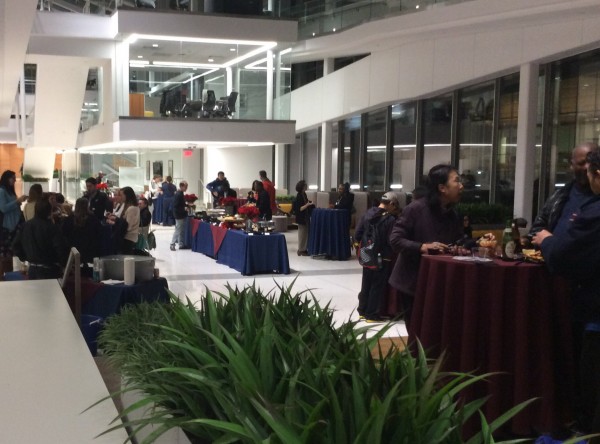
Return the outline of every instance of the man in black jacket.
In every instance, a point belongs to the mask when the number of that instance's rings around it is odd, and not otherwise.
[[[554,193],[546,202],[540,213],[533,222],[530,232],[531,236],[544,229],[545,229],[556,235],[563,233],[572,214],[577,211],[580,207],[593,197],[587,176],[586,163],[586,157],[589,152],[598,148],[597,144],[590,142],[585,142],[575,147],[572,152],[570,168],[574,176],[572,181],[565,186],[558,189]]]
[[[174,252],[176,243],[179,243],[179,248],[180,250],[185,248],[184,242],[184,232],[185,222],[187,215],[187,203],[186,205],[184,194],[188,187],[188,183],[185,181],[181,181],[179,185],[179,190],[175,194],[173,200],[173,214],[176,222],[175,225],[175,230],[171,241],[170,248]]]
[[[34,218],[26,223],[13,242],[14,251],[21,261],[29,261],[29,271],[28,276],[30,280],[41,279],[52,279],[59,278],[62,274],[62,268],[66,263],[68,256],[68,248],[67,243],[58,225],[54,224],[50,218],[53,205],[47,200],[42,200],[36,203]]]
[[[206,185],[206,189],[210,191],[213,197],[213,208],[216,208],[219,204],[219,200],[227,195],[230,188],[230,185],[223,171],[219,171],[217,178],[213,181]]]
[[[111,213],[113,209],[112,203],[106,193],[96,190],[97,182],[95,178],[91,177],[85,181],[86,191],[83,196],[88,199],[90,211],[100,220],[104,220],[105,212]]]
[[[379,322],[383,320],[380,314],[385,297],[385,293],[391,270],[394,253],[389,242],[389,235],[401,209],[398,195],[393,192],[387,192],[382,196],[380,206],[369,209],[361,219],[355,232],[355,239],[360,242],[362,247],[366,245],[364,237],[369,233],[373,233],[372,237],[380,244],[375,246],[382,261],[376,266],[363,266],[362,281],[361,289],[358,297],[359,302],[357,311],[360,317],[368,322]]]

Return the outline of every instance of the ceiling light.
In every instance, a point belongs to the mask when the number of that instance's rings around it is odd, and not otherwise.
[[[142,59],[144,57],[142,55],[138,55],[137,57],[138,59]]]
[[[168,41],[177,42],[203,43],[216,44],[237,45],[260,46],[271,43],[266,41],[239,40],[227,39],[203,38],[157,35],[137,34],[133,34],[125,41],[132,43],[139,39],[142,40]]]
[[[419,9],[420,6],[418,5],[417,4],[415,8],[418,9]]]
[[[334,29],[331,31],[336,32],[336,28],[332,28]]]
[[[172,67],[181,68],[209,68],[211,69],[215,67],[214,65],[205,64],[197,63],[179,62],[160,61],[153,61],[153,65],[158,66]]]
[[[159,46],[159,45],[155,43],[153,44],[152,45],[153,48],[158,48]]]
[[[235,52],[237,49],[233,47],[231,48],[230,49],[231,52]]]
[[[312,34],[313,38],[316,34],[314,31]]]
[[[208,61],[209,63],[213,63],[214,62],[214,58],[211,56],[209,56]]]

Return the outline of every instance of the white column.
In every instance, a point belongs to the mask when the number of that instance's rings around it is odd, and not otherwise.
[[[323,62],[323,76],[325,76],[333,72],[334,70],[334,59],[332,58],[325,58]]]
[[[518,119],[517,133],[516,164],[514,194],[514,216],[523,217],[532,223],[532,206],[535,163],[535,147],[539,69],[538,64],[526,64],[521,66],[520,75]]]
[[[320,162],[321,166],[320,175],[320,191],[328,191],[331,189],[332,169],[332,122],[323,122],[321,128],[321,157]]]
[[[284,187],[287,181],[287,178],[285,164],[285,144],[275,144],[275,162],[274,175],[273,180],[275,187],[279,189]],[[295,194],[289,190],[288,190],[288,194]]]
[[[273,119],[273,53],[270,49],[266,54],[267,60],[267,67],[266,90],[266,119],[269,120]]]
[[[129,116],[129,44],[126,40],[116,44],[116,51],[114,67],[114,78],[113,85],[115,85],[114,92],[114,116]]]
[[[227,66],[226,71],[226,78],[225,91],[225,95],[229,95],[234,87],[233,88],[234,81],[233,77],[232,68]]]

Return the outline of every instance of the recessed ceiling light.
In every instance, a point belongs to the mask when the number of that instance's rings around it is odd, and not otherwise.
[[[236,50],[236,48],[232,48],[234,47],[230,48],[231,53],[232,52],[235,52]]]
[[[336,32],[336,28],[333,28],[333,32]]]
[[[414,8],[419,9],[420,5],[416,5],[416,7]]]
[[[151,45],[153,46],[151,47],[158,48],[159,46],[159,45],[155,43]]]
[[[209,56],[208,61],[210,63],[214,62],[214,58],[213,58]]]
[[[138,55],[137,57],[138,59],[142,59],[144,57],[142,55]]]
[[[313,31],[312,36],[315,36],[317,34],[314,32]]]

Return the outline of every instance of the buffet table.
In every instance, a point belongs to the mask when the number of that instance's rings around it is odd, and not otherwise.
[[[108,391],[65,299],[57,280],[34,280],[36,281],[1,282],[0,313],[0,354],[4,357],[0,371],[0,414],[2,421],[0,432],[0,443],[108,443],[123,442],[128,438],[124,428],[100,436],[99,434],[116,424],[110,422],[118,415],[112,400],[105,401],[87,410],[92,404],[108,396]]]
[[[351,254],[351,249],[349,229],[349,219],[347,210],[327,209],[317,208],[312,211],[310,226],[308,244],[308,251],[311,256],[320,255],[326,255],[333,259],[342,260],[347,260]]]
[[[272,233],[268,235],[250,235],[240,230],[230,230],[199,220],[192,220],[191,224],[193,236],[192,250],[216,259],[218,263],[227,265],[245,275],[249,275],[261,273],[277,273],[290,274],[286,240],[284,235],[279,233]]]
[[[551,276],[543,265],[495,260],[487,263],[463,262],[447,256],[423,256],[421,263],[414,306],[409,333],[411,343],[419,339],[430,357],[436,357],[445,349],[444,369],[449,371],[485,373],[500,372],[465,392],[466,397],[472,399],[491,396],[482,409],[489,422],[519,403],[535,397],[540,397],[510,422],[510,433],[527,436],[540,431],[550,432],[558,429],[572,418],[570,394],[574,375],[569,294],[568,286],[564,280]]]

